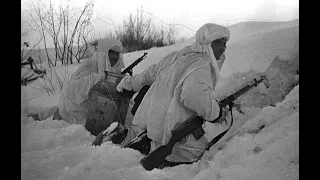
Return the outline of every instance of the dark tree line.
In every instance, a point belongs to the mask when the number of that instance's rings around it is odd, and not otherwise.
[[[177,39],[178,33],[176,28],[174,24],[169,24],[165,26],[163,25],[160,26],[155,24],[150,17],[144,16],[142,10],[137,10],[137,13],[135,14],[130,13],[129,17],[125,20],[124,20],[122,25],[115,30],[115,34],[110,33],[114,38],[119,39],[122,43],[125,52],[130,52],[140,50],[144,50],[149,49],[153,47],[161,47],[177,43]]]

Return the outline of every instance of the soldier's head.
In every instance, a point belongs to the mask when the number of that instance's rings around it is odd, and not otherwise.
[[[220,38],[218,39],[217,39],[213,41],[212,40],[211,46],[216,59],[216,60],[220,60],[220,59],[222,55],[225,51],[227,46],[226,47],[227,39],[228,38]]]
[[[221,25],[216,24],[212,23],[207,23],[200,27],[196,34],[196,42],[200,45],[201,45],[204,50],[206,53],[210,58],[212,60],[212,64],[216,70],[218,72],[221,68],[225,60],[225,56],[226,44],[228,41],[230,37],[230,32],[228,28]]]
[[[123,51],[122,43],[118,40],[113,38],[105,38],[98,41],[97,50],[97,55],[98,61],[97,59],[98,65],[98,69],[99,73],[104,73],[104,71],[109,71],[117,73],[121,73],[121,68],[124,68],[123,55],[122,53]]]
[[[120,46],[114,46],[108,51],[108,55],[111,67],[113,67],[119,60],[121,51],[119,47]]]
[[[216,24],[212,23],[206,23],[197,31],[196,36],[196,41],[200,44],[205,46],[210,44],[211,47],[216,60],[219,60],[226,49],[226,44],[230,37],[230,32],[228,28],[221,25]]]

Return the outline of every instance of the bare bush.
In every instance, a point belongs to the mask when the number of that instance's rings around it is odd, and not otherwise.
[[[118,28],[116,31],[116,38],[121,41],[125,52],[130,52],[140,50],[144,50],[149,49],[152,47],[160,47],[173,44],[177,42],[177,36],[178,34],[175,28],[174,24],[170,24],[168,28],[164,28],[163,24],[159,29],[159,25],[155,25],[151,18],[143,15],[142,10],[137,10],[137,13],[135,15],[131,14],[129,15],[128,19],[123,21],[123,26]]]
[[[69,75],[68,68],[64,66],[61,66],[57,67],[51,67],[51,68],[47,70],[47,74],[42,78],[42,81],[40,81],[40,88],[44,89],[46,91],[47,95],[55,94],[55,93],[60,91],[63,89],[64,85],[68,83],[69,79]]]
[[[31,45],[28,41],[25,41],[26,37],[28,37],[32,32],[32,28],[31,30],[28,26],[28,22],[26,21],[21,21],[21,62],[22,62],[28,58],[28,57],[32,55],[32,53],[35,49],[41,43],[42,39],[39,40],[35,43]],[[25,15],[22,11],[21,16],[21,20],[24,15]]]
[[[177,39],[176,43],[181,43],[187,41],[189,39],[186,37],[181,37]]]
[[[178,32],[177,31],[174,24],[173,23],[169,25],[167,34],[166,38],[167,40],[167,44],[170,45],[175,44],[177,41]]]
[[[92,0],[87,1],[85,5],[81,9],[77,8],[70,8],[69,4],[62,4],[61,2],[58,8],[51,2],[53,1],[46,2],[39,0],[31,4],[30,11],[30,15],[34,24],[35,29],[43,39],[43,42],[46,54],[46,57],[50,65],[55,66],[57,65],[57,61],[60,60],[63,65],[72,64],[74,58],[79,62],[85,55],[88,48],[88,43],[91,39],[90,38],[90,33],[92,32],[93,10],[94,4]],[[47,39],[48,37],[52,39],[54,50],[54,59],[51,58],[48,52],[47,43]]]
[[[36,49],[33,55],[38,59],[38,63],[37,68],[43,70],[47,73],[38,81],[39,83],[39,89],[44,89],[48,96],[49,95],[54,94],[57,92],[61,91],[65,85],[69,82],[70,74],[70,73],[67,66],[57,66],[55,67],[51,65],[46,61],[44,61],[42,54],[42,50],[40,49]]]

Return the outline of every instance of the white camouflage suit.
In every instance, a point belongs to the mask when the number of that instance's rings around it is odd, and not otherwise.
[[[131,90],[138,92],[144,85],[152,85],[145,95],[133,119],[132,124],[147,130],[147,136],[152,140],[150,153],[160,146],[167,144],[171,137],[171,131],[177,127],[187,119],[194,114],[201,116],[207,121],[211,121],[215,119],[219,116],[220,109],[214,95],[214,90],[219,77],[219,71],[225,58],[224,53],[221,57],[218,64],[213,53],[211,46],[211,42],[217,39],[225,38],[229,41],[230,31],[225,27],[217,24],[207,23],[198,30],[195,37],[197,41],[191,45],[184,48],[182,50],[173,52],[157,63],[150,66],[141,73],[133,76],[128,76],[124,77],[117,87],[118,92],[124,89]],[[176,143],[171,154],[165,159],[172,162],[191,162],[195,161],[209,142],[204,135],[198,141],[190,133],[184,143]],[[131,132],[121,144],[124,145],[132,139],[135,133]]]
[[[72,75],[68,84],[65,85],[62,91],[59,103],[59,112],[62,118],[69,123],[84,124],[85,122],[88,111],[88,104],[89,92],[92,87],[101,79],[105,77],[105,71],[109,71],[117,73],[121,73],[121,68],[124,68],[124,65],[122,51],[123,47],[121,42],[115,39],[111,38],[106,38],[98,41],[98,46],[97,50],[90,59],[83,62]],[[115,65],[111,67],[110,62],[108,56],[108,51],[111,49],[117,49],[117,51],[120,51],[120,57],[118,61]]]

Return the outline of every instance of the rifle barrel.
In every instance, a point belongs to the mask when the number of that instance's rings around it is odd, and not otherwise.
[[[122,74],[129,73],[137,64],[141,62],[148,53],[146,52],[142,55],[144,56],[142,56],[135,61],[131,64],[124,70],[120,73]]]
[[[263,77],[257,81],[258,80],[254,79],[255,82],[249,85],[244,86],[244,87],[232,94],[227,97],[219,102],[220,107],[224,107],[231,103],[232,102],[245,93],[255,86],[256,86],[263,81],[265,77]]]

